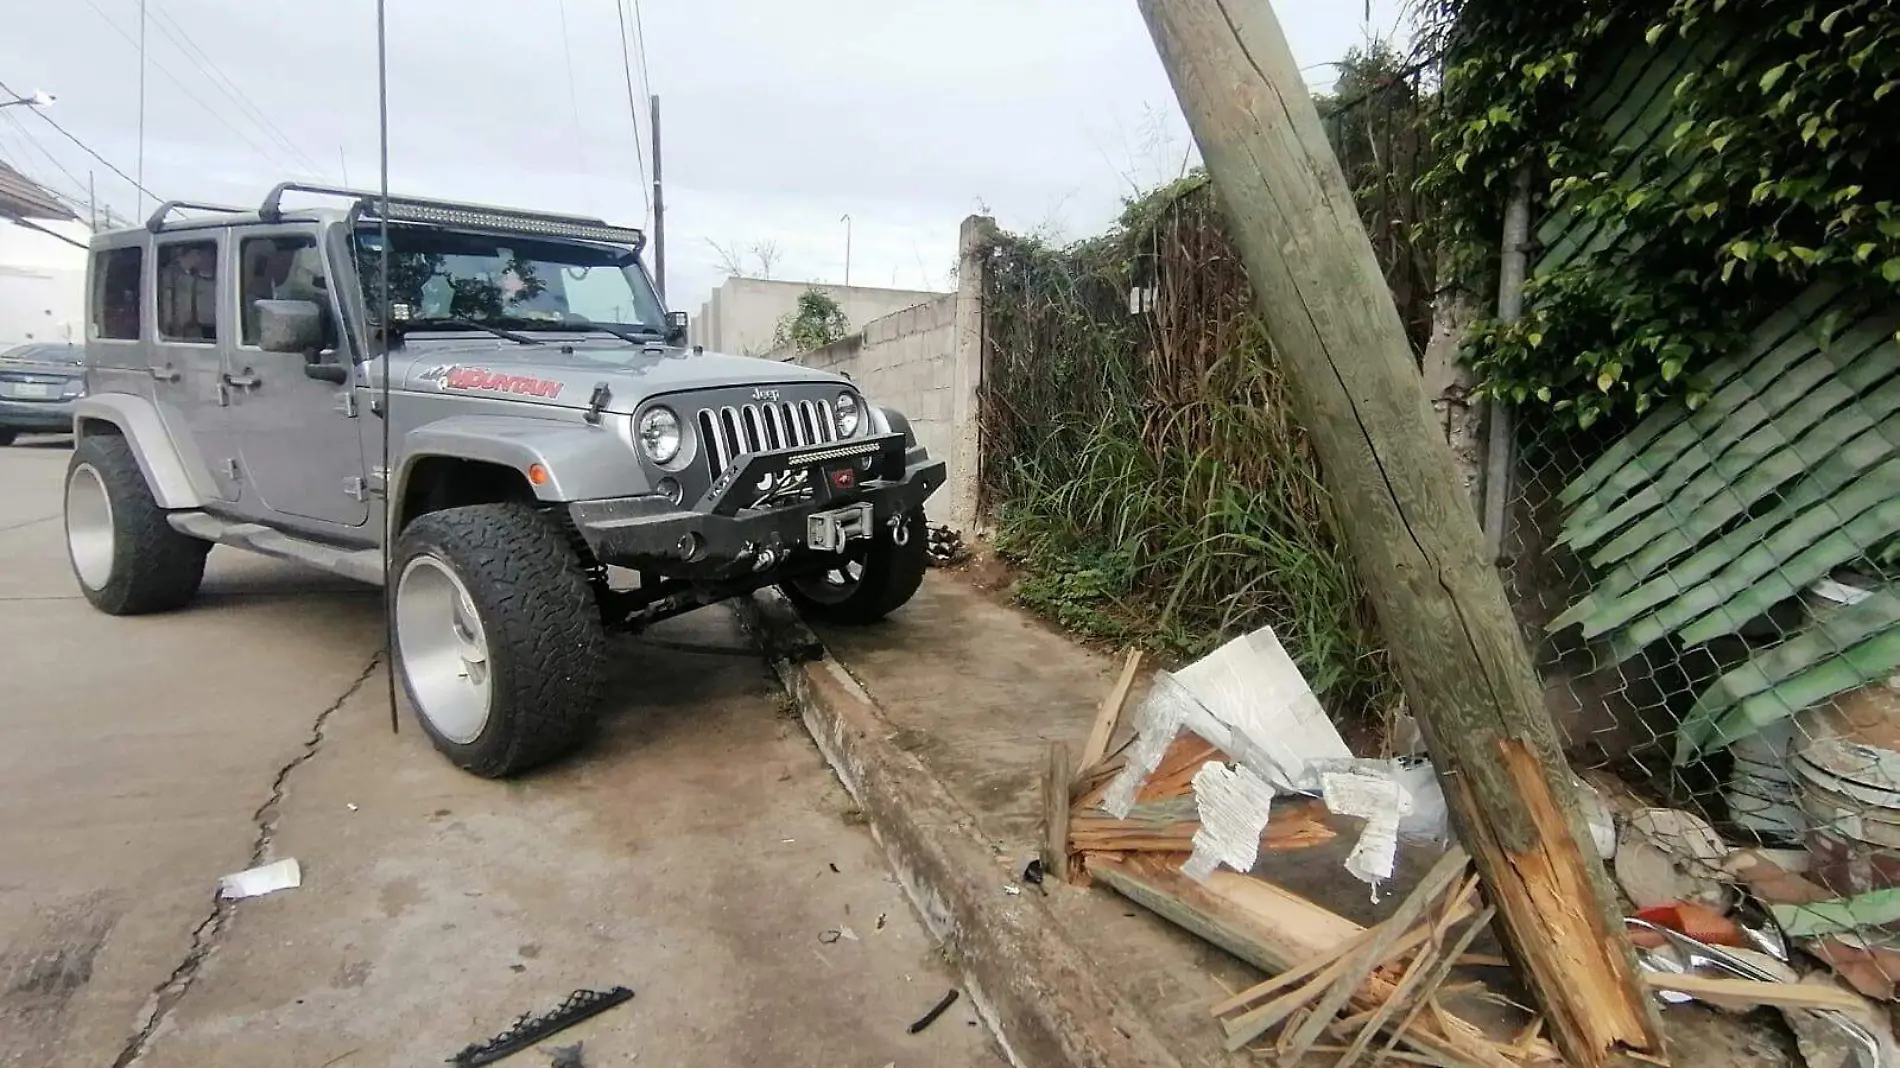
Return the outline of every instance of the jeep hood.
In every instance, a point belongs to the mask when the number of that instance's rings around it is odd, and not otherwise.
[[[596,386],[604,382],[611,393],[605,410],[626,414],[648,399],[662,394],[744,385],[847,384],[842,376],[781,361],[716,354],[677,347],[639,347],[618,340],[607,342],[593,338],[551,339],[542,345],[527,346],[504,340],[437,339],[413,337],[389,357],[398,387],[411,392],[438,392],[574,408],[587,408]],[[371,371],[371,385],[380,386],[379,377]]]

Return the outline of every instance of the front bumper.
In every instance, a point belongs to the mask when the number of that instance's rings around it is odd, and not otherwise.
[[[928,459],[906,465],[902,435],[889,435],[839,447],[802,447],[739,457],[700,501],[688,508],[660,496],[644,496],[573,502],[567,506],[576,529],[600,562],[681,577],[727,577],[780,564],[807,545],[808,518],[816,513],[865,502],[871,503],[876,521],[883,524],[920,506],[945,480],[945,463]],[[760,503],[754,500],[767,480],[810,488],[809,499],[788,503]],[[838,486],[843,469],[851,471],[848,488]],[[855,449],[859,456],[838,456]]]
[[[21,401],[0,399],[0,430],[51,432],[55,433],[70,432],[73,426],[74,401]]]

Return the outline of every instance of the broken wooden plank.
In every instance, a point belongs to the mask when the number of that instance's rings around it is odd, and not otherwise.
[[[1254,986],[1231,996],[1211,1007],[1210,1015],[1219,1018],[1258,1003],[1271,995],[1302,981],[1324,969],[1342,955],[1362,945],[1375,935],[1375,929],[1363,929],[1348,940],[1309,958],[1304,962]]]
[[[1154,822],[1134,818],[1119,820],[1104,815],[1072,813],[1069,817],[1069,843],[1072,851],[1140,852],[1190,852],[1201,825],[1197,820]],[[1305,801],[1276,806],[1262,830],[1261,841],[1263,848],[1278,851],[1295,850],[1325,843],[1337,837],[1337,832],[1325,822],[1326,812],[1323,804],[1316,801]]]
[[[1239,1049],[1285,1017],[1292,1009],[1320,995],[1354,964],[1353,959],[1364,945],[1381,936],[1384,927],[1377,926],[1367,929],[1353,939],[1350,948],[1333,954],[1329,966],[1294,993],[1297,997],[1276,999],[1277,1014],[1264,1009],[1251,1012],[1226,1023],[1230,1051]],[[1421,924],[1414,927],[1388,949],[1385,959],[1394,959],[1433,939],[1438,929],[1432,925]],[[1454,922],[1470,915],[1473,907],[1462,899],[1453,906],[1449,922]]]
[[[1268,973],[1283,972],[1360,934],[1365,928],[1310,901],[1263,880],[1218,871],[1203,885],[1179,873],[1180,856],[1138,855],[1116,859],[1097,853],[1085,857],[1087,872],[1130,899]],[[1450,1013],[1421,1022],[1406,1038],[1409,1045],[1431,1055],[1484,1068],[1520,1068],[1522,1063],[1503,1056],[1478,1027]],[[1392,983],[1375,974],[1352,996],[1354,1010],[1374,1009],[1392,994]]]
[[[1323,1029],[1351,999],[1375,969],[1386,960],[1391,949],[1442,895],[1463,879],[1469,866],[1469,858],[1461,848],[1453,846],[1439,860],[1390,917],[1381,924],[1382,933],[1353,955],[1354,966],[1341,975],[1316,1005],[1314,1014],[1291,1039],[1287,1056],[1295,1061],[1319,1038]]]
[[[1081,753],[1079,768],[1084,774],[1102,762],[1128,702],[1143,656],[1139,648],[1128,651],[1121,673],[1115,685],[1103,699]]]
[[[1049,747],[1043,790],[1045,832],[1042,850],[1042,866],[1045,874],[1064,883],[1068,882],[1069,859],[1070,811],[1069,787],[1071,775],[1067,747],[1062,741],[1052,741]]]
[[[1857,994],[1837,987],[1783,982],[1770,982],[1689,974],[1644,972],[1644,981],[1653,989],[1681,993],[1721,1007],[1749,1007],[1768,1005],[1786,1008],[1864,1010],[1867,1002]]]
[[[1401,980],[1393,996],[1380,1007],[1335,1067],[1350,1068],[1395,1013],[1417,996],[1420,1003],[1429,998],[1442,984],[1467,948],[1488,926],[1496,911],[1488,905],[1467,927],[1450,950],[1432,961],[1429,973],[1420,973],[1420,981],[1414,980],[1411,971]],[[1410,1027],[1416,1015],[1414,1011],[1407,1014],[1393,1033],[1380,1055],[1390,1052],[1398,1040]],[[1427,953],[1422,951],[1413,963],[1415,968],[1426,959]],[[1442,933],[1446,928],[1441,927],[1434,934]]]

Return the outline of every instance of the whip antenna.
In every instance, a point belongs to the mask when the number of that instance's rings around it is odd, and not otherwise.
[[[386,34],[386,0],[376,0],[380,159],[379,252],[379,312],[378,353],[381,360],[381,452],[383,499],[381,558],[383,579],[387,696],[392,734],[400,731],[395,676],[396,643],[395,584],[392,572],[396,511],[392,497],[393,478],[391,440],[391,368],[389,339],[391,330],[389,207],[389,139]]]

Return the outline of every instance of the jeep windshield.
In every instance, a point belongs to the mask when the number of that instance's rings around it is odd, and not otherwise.
[[[634,251],[621,247],[510,235],[487,235],[425,227],[390,226],[390,319],[398,331],[501,329],[576,332],[598,331],[623,338],[664,336],[664,311]],[[380,317],[379,269],[380,235],[373,227],[357,231],[356,250],[366,306],[373,321]]]

